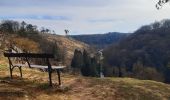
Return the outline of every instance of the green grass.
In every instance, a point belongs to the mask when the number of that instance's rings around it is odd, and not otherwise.
[[[0,64],[0,71],[3,71],[8,69],[8,66],[5,64]]]

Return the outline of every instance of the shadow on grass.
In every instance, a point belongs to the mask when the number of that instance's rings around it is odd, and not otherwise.
[[[51,88],[48,83],[41,83],[37,84],[36,90],[37,88],[37,90],[45,92],[47,94],[51,94],[60,93],[64,93],[68,92],[71,88],[67,86],[60,86],[56,84],[53,84],[53,86]]]
[[[0,91],[0,97],[6,97],[10,96],[19,97],[24,97],[25,93],[21,91],[7,91],[3,90],[5,91]]]
[[[37,95],[42,93],[49,94],[65,93],[69,91],[71,89],[68,87],[64,86],[60,86],[56,84],[53,84],[53,85],[51,88],[48,83],[37,81],[39,80],[31,80],[18,77],[15,76],[12,80],[10,77],[0,77],[0,84],[5,84],[6,86],[4,87],[8,88],[9,92],[10,90],[11,89],[7,87],[9,87],[18,88],[24,91],[29,95],[33,97],[35,97]],[[22,94],[24,93],[17,93],[16,94],[12,92],[10,93],[3,91],[1,91],[1,86],[0,89],[0,96],[6,94],[12,94],[18,96],[19,96],[19,94],[23,95]]]

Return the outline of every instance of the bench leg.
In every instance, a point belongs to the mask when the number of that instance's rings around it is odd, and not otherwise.
[[[21,79],[22,77],[22,67],[21,66],[17,68],[19,68]]]
[[[60,73],[60,71],[61,70],[57,69],[58,79],[59,85],[61,85]]]
[[[52,80],[51,75],[52,77],[51,73],[52,75],[52,70],[51,65],[48,58],[46,60],[48,67],[49,80],[49,84],[52,88]]]
[[[48,71],[49,77],[49,85],[52,86],[52,82],[51,75],[51,71]]]
[[[10,75],[11,79],[13,78],[12,73],[12,69],[10,65],[9,67],[10,71]]]

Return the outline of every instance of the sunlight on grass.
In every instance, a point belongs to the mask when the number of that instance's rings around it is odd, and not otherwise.
[[[107,77],[103,78],[87,77],[64,74],[61,75],[63,85],[61,87],[57,84],[58,82],[56,73],[53,73],[53,88],[49,87],[48,80],[48,73],[40,71],[41,70],[23,67],[23,78],[20,78],[19,72],[18,68],[14,69],[14,79],[11,80],[9,76],[9,72],[8,70],[4,70],[3,68],[8,69],[7,65],[3,64],[0,64],[0,70],[2,74],[0,74],[0,92],[5,93],[9,91],[16,91],[19,89],[22,90],[23,95],[19,96],[15,93],[11,92],[12,97],[17,99],[20,98],[24,99],[25,98],[33,99],[37,100],[42,99],[49,99],[53,100],[54,99],[61,100],[65,99],[67,100],[84,99],[105,100],[169,100],[170,98],[170,85],[164,83],[147,80],[142,80],[131,78],[118,78],[114,77],[110,78]],[[8,99],[11,97],[10,96],[6,96],[5,98],[3,95],[3,99]],[[4,90],[4,88],[6,89],[8,90]],[[2,73],[7,73],[5,74]]]

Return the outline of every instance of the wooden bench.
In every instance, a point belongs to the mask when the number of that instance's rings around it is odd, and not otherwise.
[[[54,58],[54,55],[52,54],[48,54],[44,53],[40,54],[34,53],[4,53],[4,56],[8,58],[9,62],[10,76],[12,79],[12,72],[15,67],[18,67],[20,72],[20,76],[22,77],[22,67],[28,66],[30,68],[36,68],[47,69],[49,77],[49,85],[52,86],[52,78],[50,77],[52,77],[51,73],[52,75],[52,70],[56,70],[57,72],[59,85],[61,85],[60,70],[61,69],[62,69],[66,66],[51,66],[49,59],[52,58]],[[45,59],[45,61],[46,65],[34,65],[30,64],[29,59],[30,58],[41,58]],[[21,63],[17,64],[13,64],[11,58],[25,58],[25,60],[27,64],[19,64]]]

